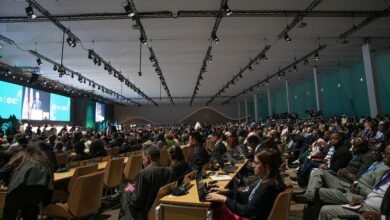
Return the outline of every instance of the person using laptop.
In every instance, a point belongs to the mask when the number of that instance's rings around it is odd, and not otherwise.
[[[252,184],[247,191],[239,191],[216,188],[212,188],[206,198],[207,201],[219,203],[215,205],[214,214],[214,219],[230,219],[228,218],[240,219],[247,218],[251,220],[263,220],[267,219],[277,195],[285,189],[285,186],[280,175],[279,170],[280,153],[275,149],[265,149],[262,150],[254,156],[253,167],[255,174],[259,176],[259,180]]]

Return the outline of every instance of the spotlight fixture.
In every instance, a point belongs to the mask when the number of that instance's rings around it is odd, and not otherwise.
[[[141,78],[142,75],[142,72],[140,71],[139,70],[138,74]]]
[[[294,65],[292,70],[294,71],[292,72],[296,72],[297,71],[297,67],[298,66]]]
[[[253,71],[253,69],[251,65],[249,65],[248,69],[250,70],[248,71]]]
[[[63,73],[61,71],[59,74],[60,79],[63,75]]]
[[[153,63],[153,65],[156,61],[153,56],[149,56],[151,57],[149,58],[151,63]]]
[[[214,57],[210,54],[210,56],[209,54],[207,58],[208,62],[211,62],[213,58]]]
[[[207,71],[207,70],[204,66],[202,69],[203,74],[204,73],[208,72]]]
[[[233,13],[232,12],[228,6],[227,1],[226,4],[222,5],[224,6],[222,7],[225,12],[226,17],[227,16],[229,16]]]
[[[108,65],[106,64],[104,64],[104,70],[108,70]]]
[[[110,68],[108,71],[109,75],[112,75],[112,70]]]
[[[29,5],[29,6],[25,8],[26,13],[29,18],[34,19],[37,17],[34,13],[32,6]]]
[[[37,65],[41,65],[42,63],[41,59],[39,58],[37,58],[36,63],[37,61]]]
[[[95,57],[93,61],[95,65],[99,62],[98,58]]]
[[[131,4],[126,4],[124,7],[125,10],[128,17],[132,18],[136,15],[135,14],[130,5]]]
[[[76,47],[76,42],[74,38],[73,40],[73,38],[69,36],[67,39],[67,42],[70,47]]]
[[[142,44],[146,45],[147,44],[147,40],[143,37],[145,36],[140,35],[142,36],[138,39],[140,40]]]
[[[57,71],[58,68],[57,65],[54,65],[53,68],[54,71]]]
[[[93,59],[92,51],[90,49],[88,53],[88,58],[91,59]]]
[[[291,39],[287,33],[284,35],[284,38],[286,42],[286,43],[290,43],[292,39]]]
[[[264,54],[262,58],[263,61],[267,61],[268,59],[266,55]]]
[[[308,63],[308,59],[305,59],[303,63],[305,65],[309,64]]]
[[[315,60],[318,61],[319,61],[320,57],[317,51],[315,54]]]
[[[99,59],[97,63],[98,66],[101,66],[101,60]]]
[[[199,80],[203,80],[204,79],[202,75],[200,75],[199,78]]]
[[[217,34],[213,34],[212,36],[212,40],[216,43],[219,43],[220,40],[219,39],[216,35]]]
[[[75,73],[71,72],[71,78],[74,78],[74,74]]]
[[[242,78],[243,77],[242,74],[237,75],[240,77],[238,78]]]

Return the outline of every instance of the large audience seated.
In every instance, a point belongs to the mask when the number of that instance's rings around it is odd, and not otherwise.
[[[45,126],[33,132],[30,125],[22,132],[8,136],[1,134],[0,163],[0,179],[7,189],[3,219],[15,219],[17,215],[27,219],[37,219],[39,212],[39,206],[46,205],[52,200],[50,196],[55,187],[67,187],[55,182],[53,172],[68,172],[70,164],[89,161],[83,164],[103,161],[102,157],[125,157],[142,154],[142,170],[135,174],[135,179],[129,180],[116,189],[120,199],[120,219],[147,219],[149,210],[153,204],[160,187],[182,178],[191,171],[201,172],[228,158],[243,154],[247,162],[237,180],[238,185],[228,189],[213,188],[205,199],[213,203],[214,219],[267,219],[277,195],[285,189],[285,165],[297,171],[297,177],[291,177],[291,181],[296,181],[304,190],[293,194],[293,201],[306,204],[303,219],[331,219],[354,215],[362,219],[379,219],[381,215],[389,217],[390,151],[390,115],[384,117],[364,118],[351,117],[331,118],[314,117],[304,120],[293,118],[269,118],[262,122],[214,124],[204,124],[199,128],[183,124],[134,127],[122,126],[121,131],[112,124],[102,132],[65,127],[58,132]],[[169,166],[160,166],[160,152],[167,154]],[[67,154],[68,167],[63,168],[63,162],[56,161],[57,156]],[[350,209],[341,206],[347,204],[354,208]],[[117,148],[116,154],[108,153]]]

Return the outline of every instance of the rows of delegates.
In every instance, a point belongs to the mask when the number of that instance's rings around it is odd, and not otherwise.
[[[286,187],[284,183],[286,159],[288,167],[296,167],[297,177],[290,178],[297,182],[305,191],[293,193],[293,201],[308,204],[305,214],[307,219],[331,219],[344,215],[353,215],[367,219],[379,219],[381,215],[389,216],[390,152],[390,116],[371,118],[357,118],[344,116],[340,118],[320,118],[305,120],[288,119],[282,120],[271,118],[261,123],[249,123],[205,124],[201,126],[177,125],[130,127],[123,126],[121,132],[111,125],[103,132],[63,127],[59,132],[55,129],[39,128],[34,133],[30,125],[25,130],[14,135],[1,134],[0,169],[1,182],[7,187],[3,219],[15,219],[19,214],[25,219],[37,219],[40,205],[45,206],[53,201],[52,193],[54,189],[53,173],[61,171],[62,167],[57,164],[56,154],[69,154],[69,163],[107,156],[108,148],[119,148],[119,154],[142,149],[142,159],[143,169],[138,173],[134,182],[126,184],[120,195],[120,219],[147,219],[147,214],[161,186],[181,178],[192,170],[201,171],[206,165],[215,163],[226,157],[227,152],[232,155],[242,154],[249,161],[240,174],[239,187],[228,189],[213,188],[207,196],[207,200],[213,202],[214,219],[267,219],[275,199]],[[161,148],[169,151],[170,167],[161,167],[159,162]],[[188,155],[183,155],[182,146],[190,148]],[[350,209],[341,206],[349,203]]]

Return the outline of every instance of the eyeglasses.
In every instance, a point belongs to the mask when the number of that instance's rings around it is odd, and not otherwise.
[[[390,156],[390,153],[386,152],[384,152],[380,155],[382,155],[382,157],[386,157]]]

